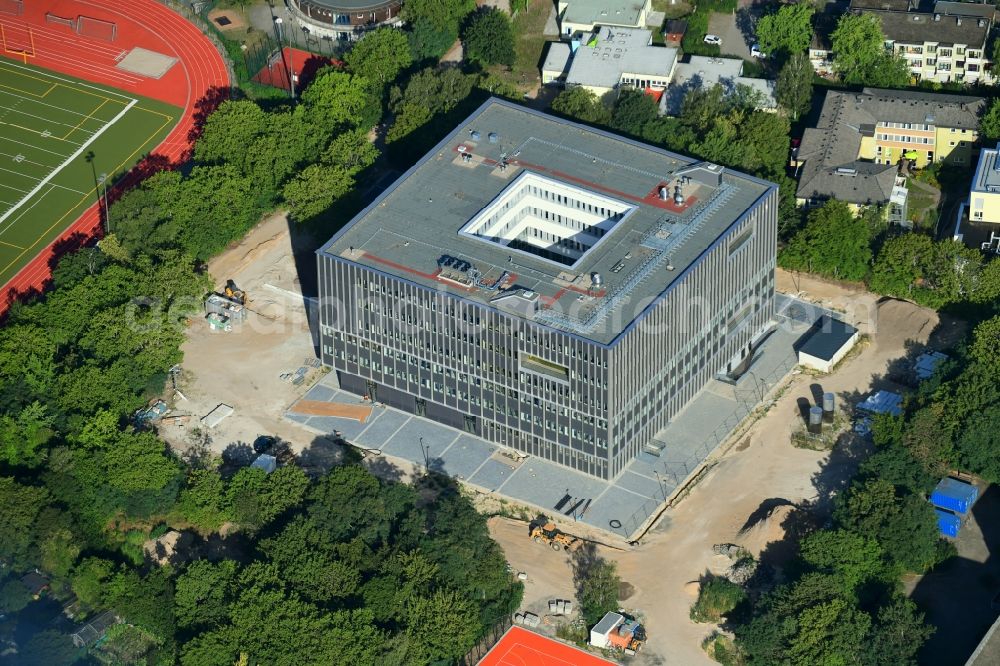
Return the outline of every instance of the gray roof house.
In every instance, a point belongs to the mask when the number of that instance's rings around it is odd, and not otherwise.
[[[679,63],[675,66],[673,79],[660,101],[660,112],[667,115],[679,115],[684,97],[692,90],[698,88],[710,88],[719,83],[728,93],[734,92],[738,86],[745,86],[761,94],[759,109],[771,110],[777,107],[774,95],[775,81],[742,76],[743,63],[742,59],[700,56],[694,55],[685,63]]]
[[[894,140],[915,135],[937,136],[937,129],[948,128],[974,135],[985,100],[976,97],[896,90],[866,89],[860,92],[828,90],[816,127],[805,130],[797,157],[801,172],[796,197],[802,203],[834,198],[855,205],[885,204],[891,200],[897,173],[896,159],[879,160],[880,145],[892,146]],[[934,152],[937,147],[932,137],[919,146]],[[894,129],[901,134],[888,134]],[[941,146],[939,158],[944,156]]]

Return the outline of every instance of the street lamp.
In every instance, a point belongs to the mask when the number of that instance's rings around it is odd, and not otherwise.
[[[419,442],[422,453],[425,463],[425,475],[429,473],[429,445],[425,447],[423,437],[419,437]]]
[[[290,96],[294,102],[295,98],[294,73],[294,66],[292,61],[293,55],[290,43],[288,55],[288,71],[290,91]],[[282,28],[284,20],[280,17],[275,17],[274,21],[276,25],[276,29],[278,34],[279,50],[281,54],[283,64],[284,62],[284,52],[282,36],[283,34]]]
[[[104,208],[105,230],[106,234],[110,233],[110,213],[107,190],[107,174],[101,173],[98,177],[98,183],[103,189],[103,204]]]

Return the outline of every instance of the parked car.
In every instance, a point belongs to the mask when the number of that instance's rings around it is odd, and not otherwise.
[[[717,35],[711,34],[706,34],[703,40],[705,44],[721,46],[722,42],[721,38]]]
[[[755,44],[750,48],[751,57],[759,59],[766,59],[767,55],[761,50],[759,44]]]

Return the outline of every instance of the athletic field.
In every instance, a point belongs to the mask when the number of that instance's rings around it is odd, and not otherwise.
[[[6,282],[105,193],[102,175],[110,190],[114,182],[164,139],[180,117],[181,109],[155,100],[127,95],[118,91],[15,62],[0,60],[0,285]]]

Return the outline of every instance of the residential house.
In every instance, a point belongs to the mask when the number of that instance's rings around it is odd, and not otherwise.
[[[652,45],[652,32],[648,30],[602,27],[592,33],[575,35],[569,45],[561,42],[551,43],[542,68],[543,84],[564,82],[568,86],[581,86],[600,96],[624,86],[659,92],[666,89],[672,78],[677,57],[677,49]]]
[[[701,56],[691,56],[689,62],[676,64],[672,82],[660,100],[660,112],[667,115],[679,115],[684,97],[693,89],[712,87],[719,84],[730,94],[736,91],[739,86],[744,86],[758,94],[758,108],[765,110],[774,110],[777,106],[774,95],[775,81],[742,76],[743,60],[736,58],[725,58]]]
[[[996,148],[982,148],[979,160],[971,185],[968,202],[961,204],[953,238],[975,248],[1000,254],[1000,150]]]
[[[810,205],[832,198],[847,202],[855,211],[866,205],[879,204],[905,205],[905,191],[902,180],[897,177],[898,165],[903,158],[918,168],[938,161],[957,165],[970,164],[973,145],[978,137],[978,118],[986,102],[979,97],[911,91],[866,88],[861,92],[828,90],[816,128],[806,129],[793,164],[799,171],[799,183],[796,196],[799,204]]]
[[[599,26],[642,28],[646,25],[647,16],[651,10],[651,0],[559,0],[557,7],[557,14],[559,21],[560,33],[566,37],[577,32],[592,32]]]
[[[906,60],[914,81],[955,82],[970,84],[978,83],[991,84],[995,79],[991,71],[991,61],[987,47],[994,19],[994,6],[967,2],[938,1],[931,12],[917,11],[915,0],[852,0],[849,11],[875,15],[880,20],[887,47]],[[809,53],[814,69],[822,75],[832,73],[834,56],[831,38],[839,16],[833,13],[820,12],[813,18],[814,34]]]

